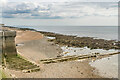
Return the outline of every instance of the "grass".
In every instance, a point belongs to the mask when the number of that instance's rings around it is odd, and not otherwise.
[[[18,55],[14,56],[16,55],[13,56],[7,56],[5,57],[6,61],[6,67],[10,69],[17,70],[24,70],[37,69],[40,67],[28,61],[23,58],[21,57],[23,56]],[[4,63],[4,62],[3,61],[3,63]],[[4,66],[5,66],[5,65],[4,64]]]
[[[8,75],[4,72],[1,70],[0,71],[0,80],[3,78],[8,78]]]

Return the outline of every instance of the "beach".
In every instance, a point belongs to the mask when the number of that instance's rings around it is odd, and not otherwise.
[[[17,35],[15,40],[16,44],[23,44],[16,47],[18,52],[23,56],[29,60],[32,61],[36,62],[38,65],[39,60],[47,58],[57,57],[62,51],[60,47],[56,45],[52,42],[48,42],[47,40],[48,39],[44,37],[43,34],[41,34],[37,32],[27,30],[25,31],[19,30],[12,28],[5,28],[3,29],[9,30],[13,30],[17,31]],[[18,78],[102,78],[98,75],[94,74],[94,68],[89,65],[88,62],[89,61],[82,61],[84,62],[78,61],[71,61],[69,62],[57,63],[45,65],[41,64],[39,64],[40,66],[40,70],[39,72],[27,73],[23,73],[20,71],[10,70],[8,69],[9,73],[10,71],[12,75],[13,74]]]
[[[1,74],[0,79],[3,78],[27,79],[66,79],[64,80],[74,79],[79,80],[77,79],[94,80],[116,80],[120,79],[119,70],[120,72],[119,65],[120,46],[119,29],[119,21],[118,17],[119,7],[118,1],[114,1],[110,0],[109,3],[107,0],[95,2],[97,1],[95,0],[90,1],[86,0],[23,0],[1,0],[0,6],[1,10],[0,27],[0,42],[1,48],[0,46],[1,59],[0,72]]]
[[[16,47],[18,53],[26,59],[40,66],[40,71],[28,73],[23,73],[22,71],[18,71],[7,69],[6,70],[12,74],[16,76],[14,77],[21,78],[104,78],[104,76],[99,75],[99,74],[96,68],[90,65],[89,62],[93,61],[91,60],[93,59],[79,60],[69,61],[57,63],[45,64],[40,63],[40,60],[44,59],[55,58],[62,55],[60,54],[66,52],[64,49],[67,50],[67,48],[62,49],[61,46],[64,44],[58,44],[58,45],[53,42],[49,41],[50,36],[48,39],[45,35],[47,34],[45,33],[33,30],[25,29],[13,28],[7,27],[3,27],[3,30],[13,30],[17,32],[17,35],[15,39]],[[48,35],[50,35],[55,36],[52,33]],[[109,51],[105,53],[109,53],[112,51]],[[77,52],[77,50],[72,49],[75,51]],[[94,49],[93,52],[95,52]],[[63,35],[58,35],[61,36]],[[69,54],[71,55],[70,52]],[[87,39],[89,39],[88,37]]]

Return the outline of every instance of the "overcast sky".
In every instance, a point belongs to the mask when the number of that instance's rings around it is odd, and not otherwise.
[[[81,0],[28,0],[20,1],[22,0],[17,0],[17,3],[16,0],[2,0],[3,7],[2,8],[2,16],[0,13],[0,15],[2,19],[2,23],[4,23],[8,25],[54,25],[54,26],[58,25],[62,26],[61,25],[65,26],[65,25],[86,26],[92,25],[103,26],[111,26],[115,25],[115,27],[118,23],[118,0],[109,0],[109,3],[108,0],[104,0],[107,2],[103,2],[103,0],[100,0],[98,1],[100,2],[95,2],[95,0],[90,0],[87,2],[88,0],[84,0],[84,2]]]

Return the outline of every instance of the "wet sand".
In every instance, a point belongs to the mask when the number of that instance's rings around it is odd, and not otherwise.
[[[24,42],[23,45],[17,47],[17,51],[23,56],[32,60],[36,62],[39,62],[39,60],[47,58],[50,58],[57,57],[62,51],[59,46],[57,46],[53,43],[48,43],[46,38],[41,38],[43,39],[28,41],[29,42]]]
[[[94,62],[90,62],[91,66],[95,67],[98,71],[101,76],[112,78],[118,78],[118,55],[114,55],[106,58],[99,59]],[[119,53],[119,55],[120,55],[120,54]]]

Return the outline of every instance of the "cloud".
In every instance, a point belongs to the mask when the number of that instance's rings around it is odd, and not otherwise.
[[[72,18],[80,18],[90,16],[106,16],[104,17],[117,16],[118,14],[117,3],[113,2],[109,3],[101,3],[97,2],[92,3],[88,2],[90,3],[74,2],[38,2],[40,3],[35,2],[31,3],[32,2],[26,2],[16,3],[8,2],[6,6],[4,6],[3,11],[3,16],[1,17],[8,18],[29,18],[46,19],[55,19]]]

